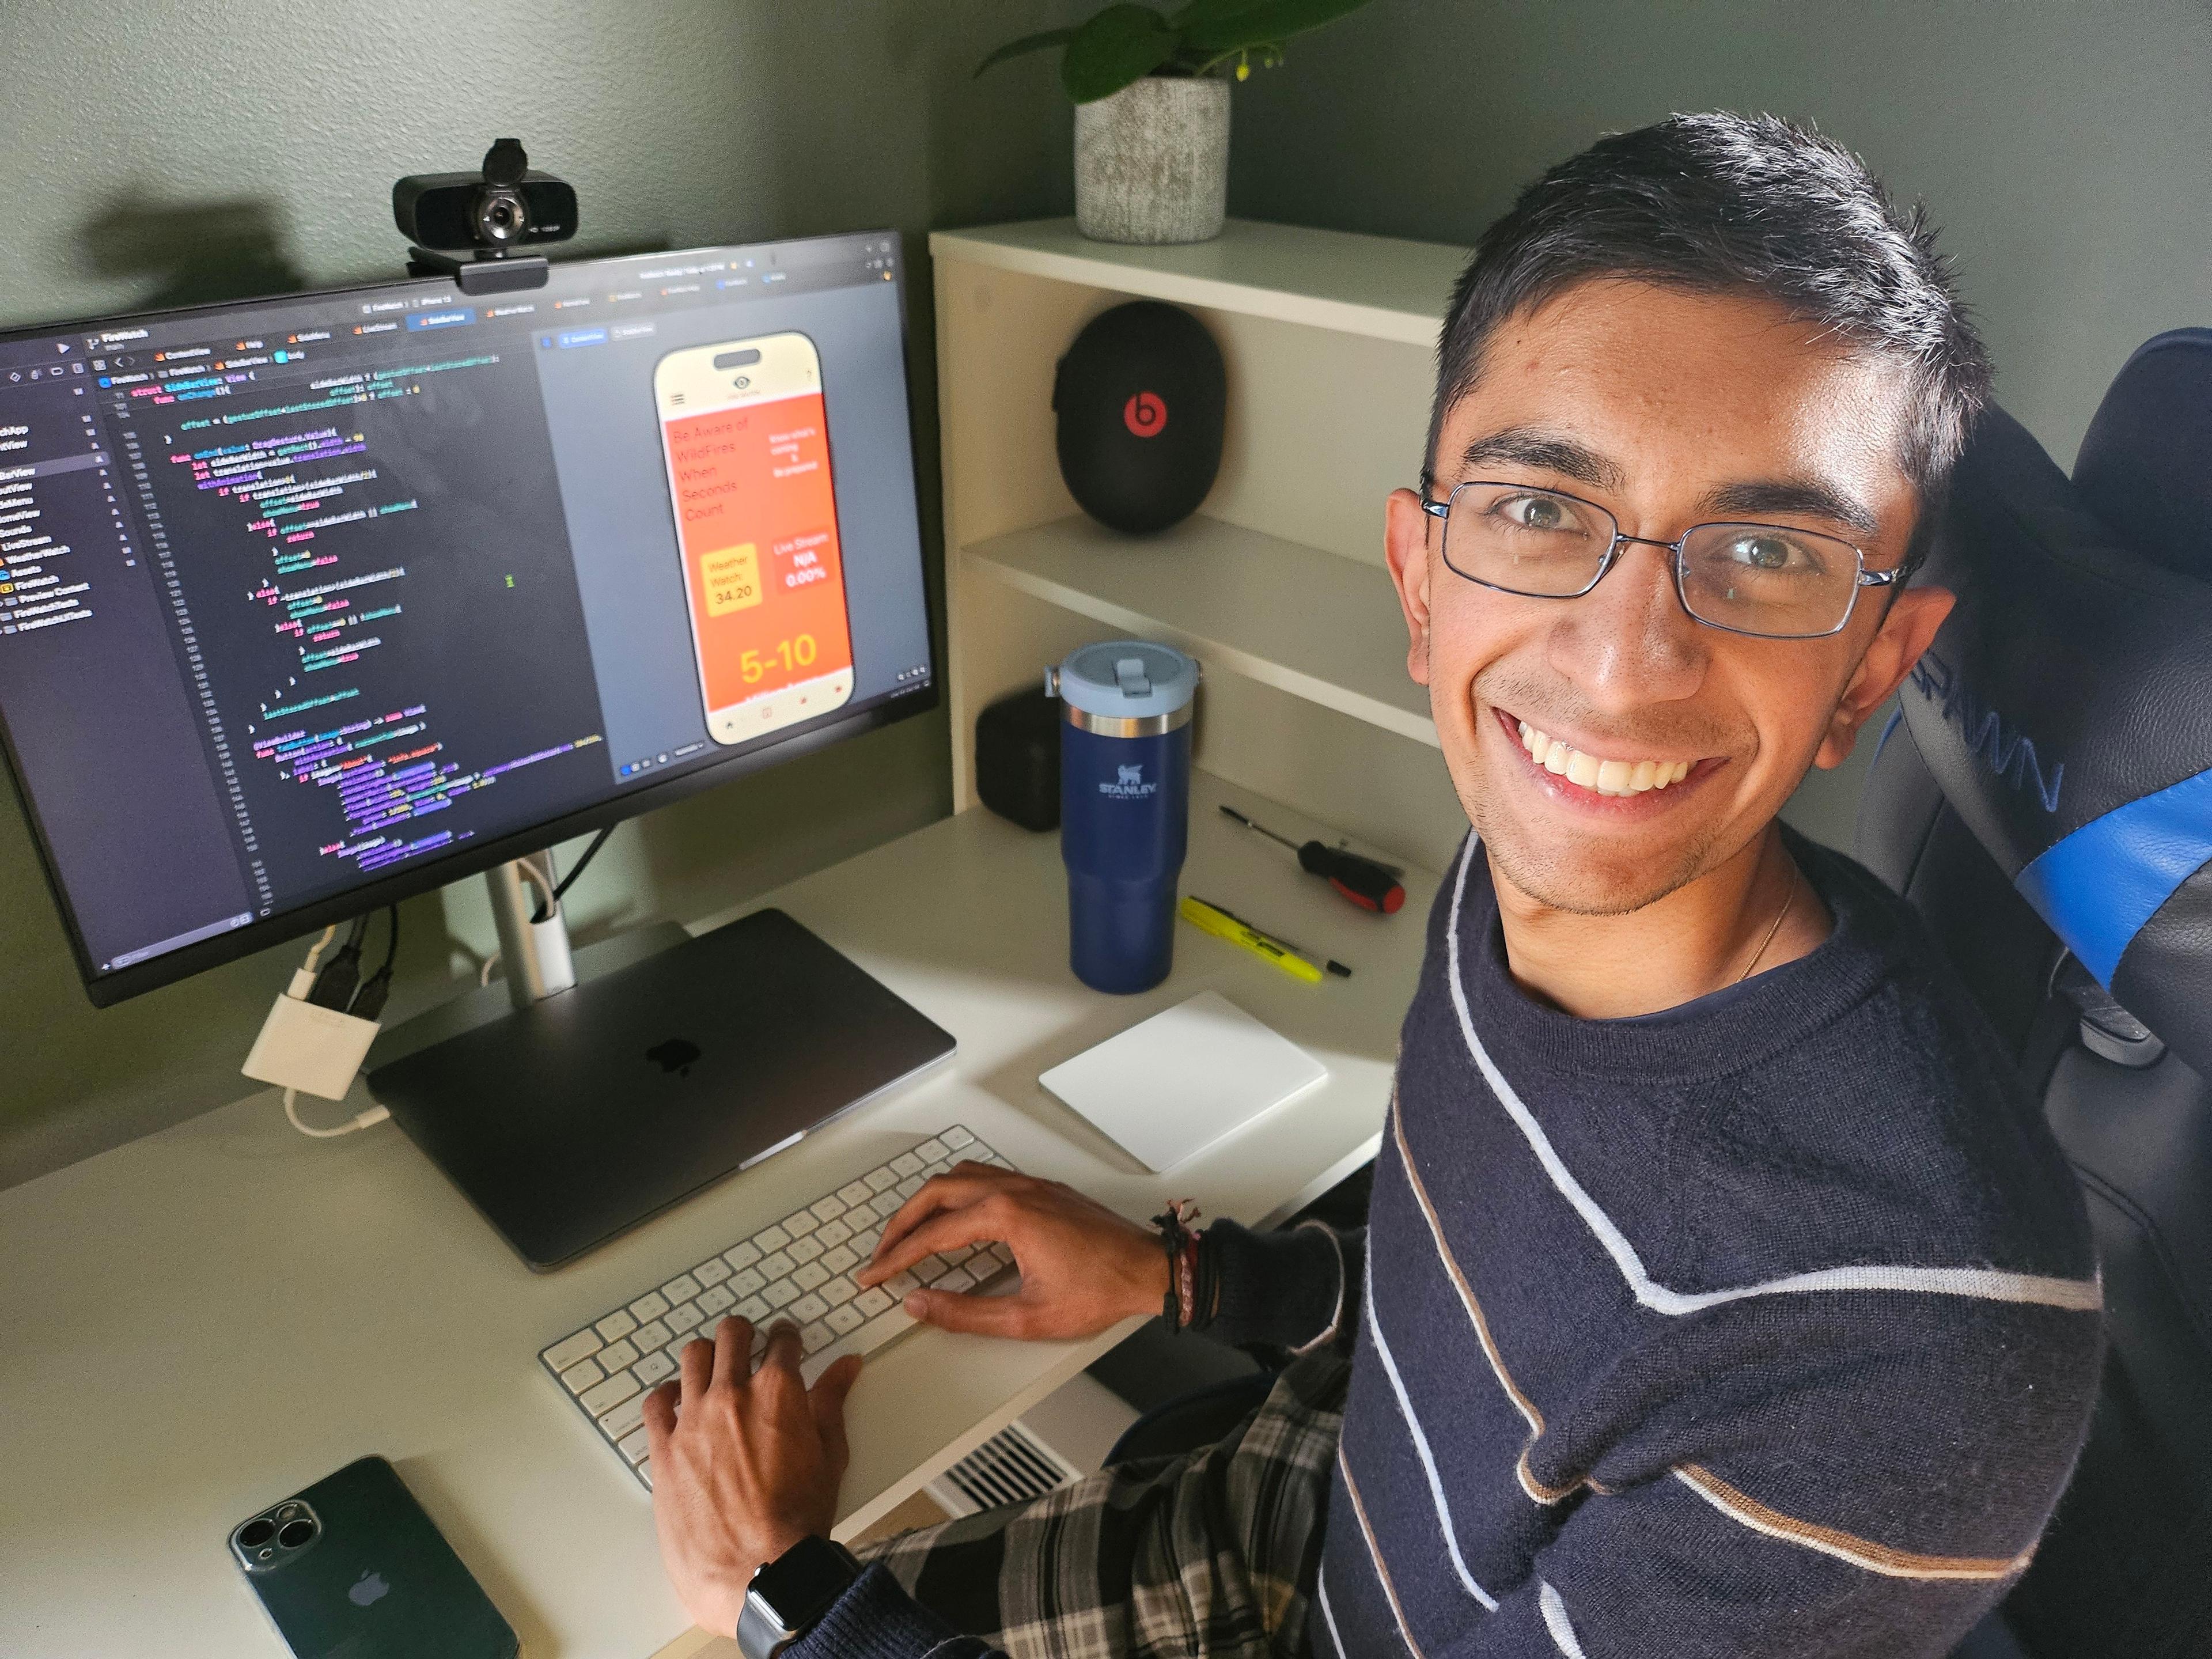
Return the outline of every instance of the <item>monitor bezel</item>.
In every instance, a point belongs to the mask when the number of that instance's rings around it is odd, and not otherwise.
[[[918,518],[929,677],[920,687],[889,694],[858,710],[838,710],[794,728],[757,749],[612,796],[596,804],[435,858],[120,969],[99,973],[84,941],[5,718],[0,709],[0,744],[11,787],[30,829],[41,872],[88,999],[101,1009],[313,933],[324,926],[368,915],[556,844],[623,822],[832,744],[935,709],[939,704],[939,606],[931,589],[927,522]],[[763,242],[720,244],[559,261],[558,269],[888,236],[897,248],[893,276],[899,319],[900,362],[918,516],[925,497],[910,352],[905,238],[891,226]],[[0,344],[155,319],[166,322],[284,301],[331,299],[434,284],[437,278],[410,277],[260,295],[199,305],[116,313],[0,330]]]

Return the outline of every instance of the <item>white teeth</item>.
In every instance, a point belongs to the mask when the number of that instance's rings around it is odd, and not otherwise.
[[[1687,760],[1668,762],[1603,760],[1576,750],[1520,720],[1516,722],[1519,736],[1532,758],[1548,771],[1605,796],[1622,797],[1666,787],[1686,778],[1693,763]]]

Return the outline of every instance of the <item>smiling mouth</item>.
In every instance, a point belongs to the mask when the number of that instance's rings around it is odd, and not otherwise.
[[[1602,798],[1627,799],[1668,789],[1695,775],[1702,776],[1719,761],[1654,757],[1601,757],[1578,750],[1501,709],[1496,711],[1502,725],[1512,734],[1534,765],[1566,783]]]

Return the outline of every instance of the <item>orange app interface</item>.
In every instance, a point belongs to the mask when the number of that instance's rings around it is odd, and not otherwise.
[[[853,680],[852,650],[818,362],[811,341],[795,333],[673,353],[660,364],[655,380],[705,712],[715,740],[732,744],[827,712],[850,699]]]

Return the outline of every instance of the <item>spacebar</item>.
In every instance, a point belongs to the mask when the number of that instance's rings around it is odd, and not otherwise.
[[[835,1359],[849,1353],[867,1355],[915,1327],[918,1322],[905,1312],[902,1306],[896,1306],[850,1332],[803,1360],[800,1368],[803,1380],[810,1388]]]

